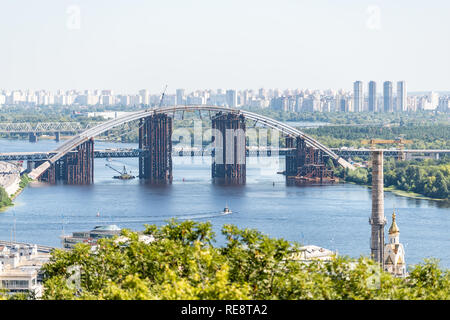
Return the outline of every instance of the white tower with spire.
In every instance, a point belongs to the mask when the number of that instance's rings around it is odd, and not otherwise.
[[[400,277],[404,277],[407,275],[406,270],[405,255],[405,251],[403,246],[399,240],[400,231],[396,223],[396,215],[394,210],[392,217],[392,223],[389,229],[388,239],[388,243],[385,244],[384,251],[384,267],[385,271],[389,272],[395,276]]]

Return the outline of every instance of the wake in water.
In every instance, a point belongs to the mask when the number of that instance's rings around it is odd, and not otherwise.
[[[64,224],[79,223],[81,219],[83,224],[90,224],[94,225],[105,224],[116,224],[139,223],[164,222],[173,218],[180,220],[196,220],[216,218],[231,215],[231,213],[215,212],[205,212],[203,213],[185,214],[166,216],[106,216],[102,217],[101,215],[91,219],[84,217],[74,216],[64,217]],[[57,222],[54,223],[58,224]]]

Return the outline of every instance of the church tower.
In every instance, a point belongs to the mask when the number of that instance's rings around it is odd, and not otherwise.
[[[397,277],[404,277],[407,275],[406,272],[405,253],[403,245],[400,243],[399,239],[400,231],[396,223],[396,215],[394,210],[392,217],[392,223],[389,229],[388,242],[384,247],[384,270],[392,274]]]

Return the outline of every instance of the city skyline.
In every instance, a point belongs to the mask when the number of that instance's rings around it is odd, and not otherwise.
[[[160,92],[166,83],[175,88],[184,87],[189,90],[208,87],[239,88],[286,87],[341,88],[350,89],[355,78],[365,82],[372,80],[381,83],[387,79],[407,79],[409,91],[450,91],[450,45],[447,40],[450,23],[446,18],[450,3],[442,1],[431,1],[425,8],[419,1],[377,1],[342,1],[338,3],[330,1],[301,2],[285,0],[275,4],[269,1],[223,2],[199,1],[165,1],[147,2],[129,1],[125,3],[95,2],[82,0],[53,3],[45,0],[38,3],[31,1],[3,3],[0,7],[4,14],[0,27],[3,44],[0,54],[0,87],[8,89],[21,88],[41,89],[104,88],[134,92],[144,87],[153,92]],[[20,21],[14,18],[17,12],[22,13]],[[440,50],[431,50],[436,44]]]
[[[338,90],[290,89],[243,89],[239,90],[231,89],[208,89],[189,91],[183,88],[176,89],[175,93],[167,92],[167,85],[164,89],[164,99],[161,100],[162,94],[150,92],[147,88],[131,94],[118,93],[113,90],[58,90],[54,93],[43,90],[38,91],[26,90],[0,90],[0,106],[22,105],[33,106],[45,105],[62,106],[79,106],[83,107],[96,106],[120,106],[124,107],[133,106],[144,106],[205,105],[227,106],[232,108],[243,107],[269,108],[274,110],[296,112],[414,112],[422,110],[434,110],[444,112],[450,112],[450,94],[442,94],[432,91],[422,94],[408,93],[406,81],[402,80],[396,82],[396,90],[394,90],[394,81],[383,81],[381,94],[376,91],[376,81],[370,81],[366,87],[362,81],[357,80],[353,84],[353,91]]]

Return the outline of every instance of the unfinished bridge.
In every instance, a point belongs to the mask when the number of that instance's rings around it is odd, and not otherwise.
[[[250,120],[257,124],[276,130],[286,137],[286,147],[294,150],[286,158],[286,175],[292,175],[303,174],[314,175],[321,178],[328,173],[324,163],[330,159],[337,165],[347,168],[353,169],[352,165],[321,143],[297,129],[281,122],[252,112],[220,106],[202,106],[174,106],[151,109],[133,112],[118,118],[104,122],[89,128],[71,138],[50,153],[48,159],[37,161],[35,167],[29,174],[30,178],[53,183],[61,181],[71,184],[88,184],[93,183],[94,161],[94,138],[99,135],[118,126],[135,121],[139,122],[139,156],[139,177],[151,183],[166,183],[172,181],[172,136],[173,116],[177,112],[185,112],[206,111],[210,114],[213,132],[213,145],[212,178],[221,181],[240,184],[245,183],[246,169],[245,157],[246,153],[246,120]],[[231,130],[232,134],[227,133]]]

